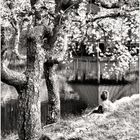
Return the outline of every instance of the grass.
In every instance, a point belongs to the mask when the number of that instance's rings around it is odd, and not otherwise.
[[[89,116],[85,114],[81,115],[83,116],[77,117],[72,116],[69,118],[61,121],[61,122],[54,124],[46,126],[43,128],[42,133],[46,134],[47,135],[53,140],[58,140],[58,138],[63,137],[67,140],[70,140],[70,138],[81,138],[81,140],[139,140],[139,99],[140,95],[138,94],[137,94],[130,97],[125,97],[119,100],[118,100],[114,103],[116,107],[115,111],[110,113],[98,114],[93,114]],[[14,136],[9,136],[9,138],[5,138],[4,140],[14,140],[16,136],[12,135]]]

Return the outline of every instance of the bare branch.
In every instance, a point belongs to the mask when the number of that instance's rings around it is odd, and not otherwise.
[[[20,54],[19,55],[18,47],[19,49],[20,37],[22,27],[22,23],[23,25],[22,21],[18,21],[15,14],[13,10],[13,6],[12,8],[8,3],[7,5],[9,8],[11,13],[11,17],[12,16],[10,20],[10,24],[11,24],[15,31],[14,36],[15,36],[15,40],[13,53],[15,53],[17,55],[18,59],[26,60],[26,56],[24,56]],[[14,3],[9,3],[12,4]]]
[[[91,22],[95,22],[95,21],[107,18],[114,18],[125,17],[129,17],[130,15],[130,14],[123,11],[121,11],[117,10],[119,11],[113,11],[109,12],[106,14],[103,13],[103,15],[98,14],[93,17],[93,18],[86,21],[86,23]],[[74,22],[82,22],[79,20],[74,20],[76,19],[72,20]]]
[[[125,13],[117,12],[112,12],[114,13],[110,13],[102,16],[96,16],[89,21],[86,22],[93,22],[100,19],[111,18],[125,17],[130,16]]]
[[[107,3],[100,1],[100,3],[99,3],[95,1],[94,4],[95,5],[100,6],[107,9],[113,9],[118,8],[116,9],[120,8],[121,4],[120,6],[120,3],[113,3],[112,5],[108,5]]]
[[[26,60],[26,56],[23,55],[19,53],[19,50],[20,38],[22,25],[19,23],[17,25],[17,33],[15,35],[15,40],[13,53],[15,53],[18,58],[18,59],[25,60]]]
[[[123,0],[117,0],[113,1],[113,0],[112,1],[100,0],[93,0],[95,1],[91,0],[93,1],[89,0],[89,3],[91,3],[95,5],[99,6],[106,9],[118,9],[122,7],[122,5],[130,6],[131,5],[133,7],[137,7],[138,8],[139,7],[139,3],[138,0],[131,1]]]

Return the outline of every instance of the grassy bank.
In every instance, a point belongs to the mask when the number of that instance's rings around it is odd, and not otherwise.
[[[81,140],[131,140],[139,140],[139,99],[140,95],[138,94],[136,95],[131,96],[133,97],[125,97],[119,100],[118,100],[114,103],[116,107],[115,111],[111,113],[99,114],[93,114],[89,116],[85,115],[87,114],[83,114],[83,116],[79,117],[70,117],[70,118],[66,120],[62,120],[62,121],[56,124],[45,126],[43,129],[43,133],[49,136],[52,140],[56,140],[60,137],[64,137],[67,140],[71,138],[81,138]],[[15,135],[11,136],[13,137],[9,136],[3,140],[13,140],[15,139]]]
[[[50,126],[45,127],[44,132],[44,133],[48,134],[51,138],[55,139],[61,135],[67,139],[73,137],[79,137],[83,139],[84,140],[131,140],[129,139],[138,140],[139,138],[139,95],[134,95],[130,98],[131,97],[125,97],[115,102],[116,110],[112,113],[98,114],[93,114],[89,116],[85,116],[78,118],[72,118],[72,119],[68,121],[64,121],[54,126],[48,127]]]

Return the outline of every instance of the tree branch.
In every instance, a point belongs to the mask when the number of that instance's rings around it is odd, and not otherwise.
[[[94,0],[94,5],[100,6],[107,9],[113,9],[118,8],[116,9],[120,8],[120,3],[119,2],[117,3],[112,3],[112,5],[110,5],[106,3],[105,4],[105,0],[104,2],[102,1],[99,2],[95,1]]]
[[[9,63],[7,59],[5,57],[5,53],[6,55],[7,48],[5,49],[2,48],[1,55],[1,81],[9,85],[17,87],[17,86],[21,86],[25,84],[26,84],[26,76],[24,74],[17,72],[11,70],[7,68],[7,67]]]
[[[15,35],[15,40],[13,53],[15,53],[15,54],[19,60],[25,60],[25,62],[27,57],[19,53],[19,48],[20,40],[21,30],[20,32],[20,27],[18,27],[18,30],[16,34]]]
[[[127,0],[119,0],[115,1],[117,0],[113,1],[113,0],[110,2],[109,2],[105,0],[93,0],[95,1],[92,0],[92,2],[90,2],[91,1],[89,0],[89,2],[90,3],[92,3],[103,8],[108,9],[118,9],[122,7],[122,5],[129,5],[133,4],[134,5],[138,8],[139,6],[139,2],[136,0],[132,1],[134,2],[132,3],[127,2]]]
[[[8,8],[10,9],[11,15],[10,22],[12,26],[15,30],[16,33],[17,31],[17,26],[16,28],[17,22],[17,20],[13,10],[13,4],[11,1],[9,4],[7,3]],[[12,6],[10,6],[11,4]]]
[[[9,8],[11,12],[12,18],[10,19],[10,23],[14,29],[15,30],[14,37],[15,35],[15,40],[13,53],[15,53],[18,58],[19,59],[26,60],[26,56],[20,55],[18,49],[19,49],[20,37],[22,26],[23,23],[17,20],[16,16],[13,10],[13,7],[12,7],[7,4],[7,5]]]
[[[135,8],[133,8],[128,10],[124,10],[127,12],[131,12],[140,10],[139,9],[139,7]]]
[[[15,29],[15,33],[13,35],[15,39],[14,42],[14,48],[12,53],[14,53],[17,57],[19,60],[25,60],[26,62],[26,56],[23,55],[19,53],[19,50],[20,38],[21,33],[22,25],[21,26],[22,23],[17,22],[16,26],[12,21],[10,22],[13,28]]]
[[[117,13],[113,13],[102,16],[98,16],[92,19],[91,22],[93,22],[99,19],[112,18],[122,17],[126,17],[127,15],[126,14],[122,14],[119,12]]]
[[[51,49],[53,49],[55,43],[57,39],[59,31],[61,27],[61,25],[59,25],[60,18],[61,16],[60,12],[61,8],[60,3],[58,0],[55,0],[55,5],[56,3],[55,9],[56,17],[54,19],[54,28],[53,28],[51,37],[48,38],[48,43]]]
[[[104,15],[100,15],[102,16],[98,15],[93,17],[92,19],[86,20],[86,24],[90,22],[94,22],[98,20],[108,18],[112,18],[125,17],[130,16],[126,14],[122,14],[119,12],[116,13],[112,13]],[[74,19],[71,21],[76,22],[82,22],[80,20]]]
[[[125,17],[129,17],[129,15],[127,13],[119,11],[118,12],[114,11],[115,12],[108,13],[104,15],[97,15],[92,18],[93,19],[87,20],[87,24],[89,22],[93,22],[100,19],[111,18]]]
[[[24,86],[22,85],[26,84],[26,76],[24,74],[17,72],[11,70],[7,68],[7,67],[4,63],[6,62],[2,62],[1,67],[1,81],[7,84],[15,87],[20,86]],[[5,61],[7,61],[6,59]]]
[[[51,45],[51,49],[52,48],[54,44],[57,39],[58,34],[61,27],[59,24],[60,16],[61,15],[57,15],[57,17],[55,19],[54,23],[53,34],[49,40],[49,44]]]

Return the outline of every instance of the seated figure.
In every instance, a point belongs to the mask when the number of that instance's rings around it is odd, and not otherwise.
[[[110,112],[114,110],[114,105],[109,99],[109,92],[105,90],[103,91],[102,92],[102,93],[100,97],[101,99],[101,104],[99,105],[97,109],[92,110],[89,114],[89,115],[93,113],[99,113]]]
[[[110,112],[114,110],[114,105],[109,99],[109,92],[105,90],[103,91],[102,92],[102,93],[100,97],[102,102],[101,101],[102,111],[105,112]]]

